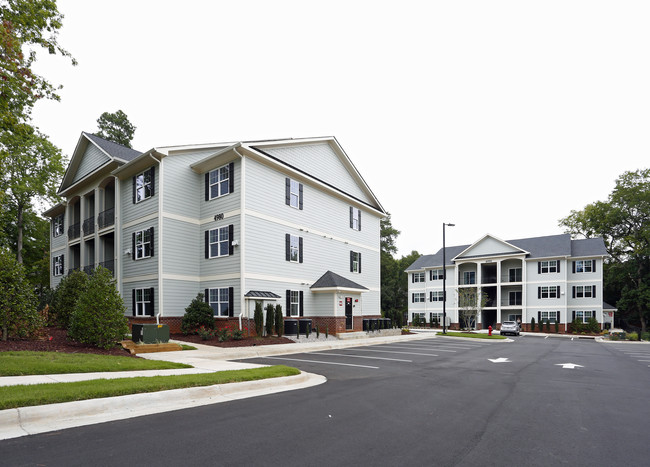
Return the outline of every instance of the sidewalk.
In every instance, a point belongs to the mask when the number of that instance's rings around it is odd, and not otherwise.
[[[301,375],[263,380],[156,392],[12,409],[0,410],[0,440],[28,435],[176,410],[310,387],[326,382],[326,377],[302,371]],[[173,370],[159,370],[105,373],[94,373],[0,377],[0,386],[24,384],[33,384],[143,376],[191,374],[259,367],[263,365],[229,361],[241,359],[319,351],[385,343],[432,338],[431,333],[416,334],[317,342],[309,341],[285,344],[232,348],[226,348],[197,344],[193,344],[197,350],[140,354],[142,358],[191,364],[194,368]]]

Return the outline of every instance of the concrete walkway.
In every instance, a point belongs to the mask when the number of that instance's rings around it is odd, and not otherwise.
[[[301,371],[301,375],[263,380],[156,392],[12,409],[0,410],[0,440],[98,423],[229,401],[310,387],[326,382],[326,377]],[[234,362],[230,360],[318,351],[395,342],[433,338],[434,333],[420,333],[407,335],[368,337],[354,339],[298,342],[294,344],[285,344],[232,348],[223,348],[192,343],[196,350],[140,354],[142,358],[191,364],[194,368],[173,370],[156,370],[144,371],[0,377],[0,386],[81,381],[82,380],[201,373],[259,367],[263,365]]]

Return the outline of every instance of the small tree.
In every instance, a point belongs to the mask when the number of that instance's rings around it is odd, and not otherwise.
[[[265,328],[266,334],[267,336],[271,336],[273,332],[273,327],[275,319],[275,309],[273,305],[269,303],[266,307],[266,315]]]
[[[79,296],[73,313],[70,320],[69,335],[73,340],[107,349],[116,345],[128,332],[128,321],[125,315],[126,309],[123,300],[116,287],[111,272],[100,266],[93,273],[88,282],[87,290]]]
[[[535,330],[535,326],[536,322],[534,317],[532,317],[531,320],[531,332],[534,332]]]
[[[554,329],[555,333],[559,333],[559,324],[558,319],[555,319],[554,322]]]
[[[488,299],[487,294],[483,293],[477,288],[458,288],[458,303],[460,319],[463,324],[464,328],[470,330],[475,322],[479,311],[486,306]]]
[[[284,329],[283,318],[282,306],[278,303],[275,307],[275,329],[278,336],[278,337],[282,337]]]
[[[7,250],[0,250],[0,325],[2,332],[2,340],[6,341],[9,336],[22,338],[31,336],[44,324],[36,307],[36,298],[27,280],[24,268]]]
[[[68,329],[72,315],[75,309],[77,301],[82,294],[88,289],[89,276],[81,270],[76,270],[67,276],[63,277],[56,289],[54,296],[54,302],[52,306],[52,311],[55,317],[56,322],[61,326]]]
[[[209,329],[214,329],[215,326],[213,314],[213,310],[208,303],[204,301],[204,293],[199,293],[195,299],[193,299],[186,309],[181,324],[181,331],[185,334],[196,334],[199,327],[202,326]]]
[[[264,321],[263,311],[261,302],[257,301],[255,304],[254,317],[254,321],[255,325],[256,335],[261,337],[263,335]]]

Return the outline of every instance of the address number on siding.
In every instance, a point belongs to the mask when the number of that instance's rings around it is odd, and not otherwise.
[[[224,214],[222,213],[215,215],[214,218],[215,221],[219,221],[224,219]]]

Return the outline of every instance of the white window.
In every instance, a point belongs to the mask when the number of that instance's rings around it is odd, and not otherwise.
[[[510,268],[509,271],[509,282],[521,282],[522,280],[522,268]]]
[[[145,229],[147,230],[135,231],[135,260],[151,257],[152,249],[152,229]]]
[[[300,297],[299,291],[290,291],[290,315],[293,316],[299,316],[299,312],[300,304],[299,295]]]
[[[292,207],[299,209],[300,205],[300,183],[294,180],[290,180],[289,204]]]
[[[64,214],[61,214],[53,218],[53,236],[56,237],[63,235],[64,231]]]
[[[578,273],[589,273],[593,272],[594,268],[593,266],[594,260],[577,260],[579,261],[575,261],[575,272]]]
[[[594,312],[590,310],[585,310],[587,311],[578,310],[580,311],[575,311],[575,319],[583,323],[588,323],[591,318],[594,317]]]
[[[538,298],[546,299],[549,298],[558,298],[560,294],[559,289],[561,288],[558,286],[543,286],[538,288]]]
[[[424,303],[425,301],[425,293],[423,292],[421,293],[413,293],[412,296],[412,303]]]
[[[430,275],[430,281],[437,280],[442,280],[443,278],[443,269],[434,269],[429,271],[430,272],[429,277]]]
[[[559,324],[559,312],[555,311],[541,311],[540,314],[540,323],[546,322],[553,323],[557,321]]]
[[[359,209],[358,208],[350,207],[350,227],[355,230],[360,231],[361,229],[361,213]]]
[[[137,203],[149,198],[153,195],[153,172],[154,168],[153,167],[135,176],[135,191],[134,202]]]
[[[59,276],[64,275],[64,255],[58,255],[53,258],[53,275],[55,276]]]
[[[474,271],[466,271],[464,272],[463,273],[463,284],[467,285],[470,284],[475,284],[476,282],[476,272]]]
[[[134,302],[135,308],[134,312],[135,316],[153,316],[153,288],[140,288],[133,291],[135,295]]]
[[[220,227],[222,228],[211,229],[209,232],[209,257],[212,258],[224,256],[229,256],[229,227]]]
[[[575,298],[590,298],[594,296],[594,287],[592,286],[576,286],[575,289]]]
[[[289,250],[289,260],[292,262],[299,262],[300,241],[300,237],[292,235],[290,235]]]
[[[418,283],[425,282],[425,276],[424,272],[417,272],[412,274],[412,283]]]
[[[209,172],[209,199],[213,199],[224,195],[229,194],[230,180],[231,175],[229,165],[226,165]]]
[[[540,273],[544,274],[549,273],[557,273],[558,271],[558,261],[556,260],[551,260],[547,261],[541,261],[540,264]]]
[[[229,288],[210,288],[209,291],[209,303],[213,311],[214,316],[221,317],[229,317],[229,307],[230,299]]]
[[[430,301],[432,302],[439,301],[443,301],[444,299],[444,292],[442,291],[431,291],[430,294]]]

